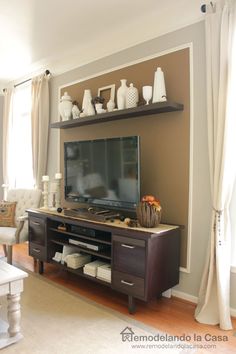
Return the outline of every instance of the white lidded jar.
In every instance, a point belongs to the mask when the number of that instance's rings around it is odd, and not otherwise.
[[[127,90],[126,95],[126,108],[130,108],[137,107],[139,98],[138,91],[138,89],[132,85],[134,84],[132,82]]]
[[[127,80],[125,79],[121,79],[121,85],[118,89],[117,92],[117,108],[120,109],[125,109],[126,107],[126,93],[128,88],[127,85]]]
[[[71,118],[72,108],[72,102],[71,98],[66,91],[63,96],[62,96],[58,107],[60,115],[61,116],[63,121],[68,120]]]
[[[153,98],[152,102],[154,103],[157,102],[162,102],[167,100],[166,95],[166,90],[165,85],[164,74],[161,68],[159,67],[158,67],[155,73],[154,78]]]

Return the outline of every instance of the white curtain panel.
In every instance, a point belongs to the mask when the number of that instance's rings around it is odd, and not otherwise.
[[[32,79],[32,112],[31,116],[32,122],[32,145],[33,167],[33,172],[35,183],[35,188],[41,188],[42,176],[46,174],[47,163],[48,149],[49,120],[49,75],[43,74]]]
[[[219,324],[221,329],[227,330],[232,329],[230,314],[230,287],[231,233],[229,213],[229,209],[236,172],[235,156],[236,146],[236,59],[235,32],[236,22],[235,18],[236,0],[229,1],[219,1],[213,6],[208,6],[205,22],[206,36],[207,82],[207,107],[210,172],[212,199],[212,217],[209,246],[199,294],[199,302],[194,315],[198,322],[209,324]]]
[[[4,101],[3,122],[3,131],[2,150],[3,154],[2,158],[3,170],[3,179],[4,185],[8,185],[9,180],[8,169],[8,146],[9,132],[11,120],[11,118],[13,110],[13,93],[14,89],[5,89],[4,92]],[[4,197],[5,199],[5,194]]]

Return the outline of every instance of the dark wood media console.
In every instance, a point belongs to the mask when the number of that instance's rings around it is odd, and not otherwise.
[[[29,218],[29,254],[39,261],[39,273],[43,273],[44,269],[43,264],[45,262],[54,264],[78,275],[107,286],[113,289],[128,295],[129,310],[130,314],[135,312],[135,298],[140,299],[146,302],[153,298],[158,297],[165,291],[178,284],[179,280],[180,231],[178,226],[160,224],[157,228],[148,229],[144,228],[133,228],[127,227],[122,221],[113,221],[101,222],[76,218],[59,213],[38,209],[36,210],[28,210]],[[56,252],[62,252],[63,246],[72,245],[69,241],[74,240],[81,242],[85,242],[90,245],[97,245],[97,250],[88,248],[81,245],[73,245],[76,249],[76,252],[82,252],[91,255],[92,260],[101,260],[111,263],[111,283],[99,279],[83,273],[83,268],[74,269],[53,260]],[[62,225],[66,228],[64,230],[59,227]]]

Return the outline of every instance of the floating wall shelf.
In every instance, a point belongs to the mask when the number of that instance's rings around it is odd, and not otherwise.
[[[51,128],[66,129],[75,127],[80,126],[93,124],[130,118],[136,118],[140,116],[146,116],[150,115],[170,112],[179,111],[183,110],[184,108],[183,104],[167,101],[165,102],[160,102],[147,105],[139,106],[138,107],[121,110],[115,110],[115,111],[98,114],[81,118],[73,119],[65,121],[53,123],[51,124]]]

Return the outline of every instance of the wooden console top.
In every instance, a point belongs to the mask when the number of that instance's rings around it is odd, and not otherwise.
[[[127,224],[123,222],[118,219],[116,219],[113,221],[108,221],[104,222],[87,219],[81,218],[78,217],[65,215],[63,210],[61,213],[57,213],[59,212],[53,210],[37,209],[30,209],[26,211],[28,212],[32,212],[36,214],[44,214],[48,216],[58,217],[63,218],[70,220],[75,220],[83,222],[88,222],[94,225],[101,225],[106,226],[110,228],[118,228],[123,230],[127,230],[149,234],[156,234],[156,235],[164,233],[175,229],[179,229],[179,226],[175,225],[163,224],[159,224],[158,227],[153,228],[137,227],[130,227],[126,225]]]

